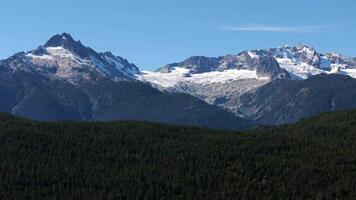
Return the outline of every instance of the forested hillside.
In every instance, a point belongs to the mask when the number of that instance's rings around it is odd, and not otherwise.
[[[164,125],[146,122],[65,122],[45,123],[31,121],[3,114],[0,117],[0,199],[356,199],[356,111],[325,114],[317,117],[302,120],[296,124],[278,127],[263,127],[246,132],[226,132],[194,127]]]

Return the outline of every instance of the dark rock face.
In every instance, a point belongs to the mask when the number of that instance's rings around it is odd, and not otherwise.
[[[264,56],[258,58],[256,70],[257,70],[257,75],[262,77],[279,78],[290,78],[290,76],[288,72],[284,69],[281,68],[276,60],[271,56]]]
[[[356,80],[347,76],[339,75],[332,75],[320,74],[303,81],[291,80],[276,80],[271,82],[252,92],[242,95],[239,100],[239,112],[249,118],[257,121],[258,123],[271,125],[289,123],[295,122],[301,118],[312,116],[324,112],[328,112],[356,108]]]
[[[176,67],[180,67],[188,69],[192,70],[191,71],[191,73],[201,73],[208,72],[216,70],[219,66],[220,60],[222,59],[218,58],[212,58],[201,56],[193,56],[182,62],[178,63],[169,64],[157,70],[158,71],[167,73],[172,71]]]
[[[0,71],[0,90],[2,95],[0,97],[0,111],[22,116],[28,117],[32,119],[50,121],[65,119],[76,120],[88,120],[91,112],[90,103],[83,94],[81,90],[66,82],[60,81],[50,80],[36,73],[23,71],[14,72],[10,70],[4,65],[4,69]]]
[[[45,49],[47,47],[62,47],[71,51],[75,53],[82,58],[89,58],[90,55],[96,55],[96,54],[93,50],[82,45],[80,41],[75,41],[69,34],[65,33],[64,33],[60,35],[58,34],[50,38],[46,44],[44,45]]]

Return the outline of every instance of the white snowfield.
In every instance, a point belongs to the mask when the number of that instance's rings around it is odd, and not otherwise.
[[[215,71],[198,74],[190,74],[188,69],[176,67],[171,73],[167,73],[144,71],[143,70],[141,74],[137,75],[137,79],[143,81],[151,83],[156,84],[164,88],[169,88],[177,86],[181,83],[209,84],[212,83],[225,83],[237,80],[246,79],[251,79],[268,80],[268,77],[257,77],[256,71],[248,70],[241,70],[233,69],[221,71]]]

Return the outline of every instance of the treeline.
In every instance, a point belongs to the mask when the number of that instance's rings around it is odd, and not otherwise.
[[[277,127],[262,127],[246,132],[226,132],[196,127],[164,125],[146,122],[67,122],[45,123],[31,121],[3,114],[0,115],[0,199],[211,199],[356,199],[356,112],[340,112],[303,120],[293,125]]]

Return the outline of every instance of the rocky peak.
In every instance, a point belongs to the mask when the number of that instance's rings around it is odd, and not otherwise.
[[[325,55],[327,59],[333,62],[333,63],[340,64],[344,64],[345,62],[341,55],[340,54],[332,53],[326,53]]]
[[[64,48],[69,49],[72,47],[77,45],[81,45],[80,41],[75,41],[70,34],[66,33],[61,33],[63,34],[57,34],[51,37],[44,46],[45,47],[58,47],[60,46]]]
[[[108,78],[115,81],[128,80],[135,80],[135,75],[139,73],[139,70],[136,65],[130,63],[125,59],[114,55],[110,52],[98,53],[90,48],[83,45],[80,41],[76,41],[67,33],[62,34],[57,34],[50,38],[46,44],[26,53],[22,52],[4,60],[6,68],[8,68],[14,71],[26,71],[53,79],[65,80],[73,84],[77,84],[83,81],[95,81],[104,78]]]
[[[90,48],[89,48],[85,46],[79,41],[75,41],[70,34],[66,33],[61,33],[63,34],[57,34],[51,37],[44,46],[44,48],[51,47],[61,47],[68,50],[73,53],[77,55],[81,58],[90,58],[90,56],[91,56],[97,57],[98,56],[96,52]]]
[[[191,73],[201,73],[208,72],[216,70],[219,66],[219,61],[220,63],[221,58],[208,57],[202,56],[193,56],[179,63],[175,63],[169,64],[157,70],[157,71],[165,73],[170,72],[176,67],[185,68],[185,69],[189,69]]]
[[[288,72],[284,69],[281,68],[279,64],[276,60],[272,55],[268,55],[270,56],[261,56],[257,58],[256,72],[258,76],[263,77],[268,77],[273,79],[282,78],[290,78],[290,76]]]
[[[295,54],[297,59],[308,64],[319,67],[321,59],[320,56],[314,48],[303,44],[299,44],[292,48],[292,49]]]

